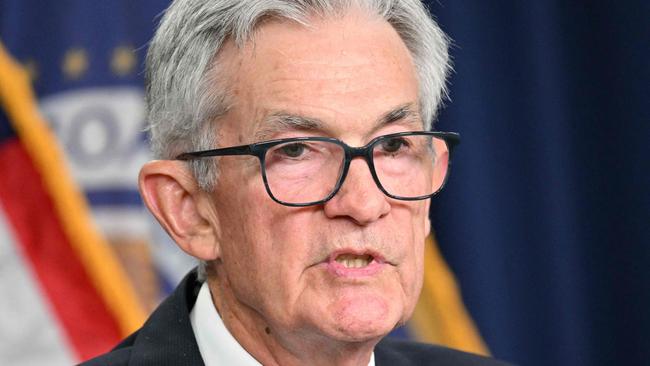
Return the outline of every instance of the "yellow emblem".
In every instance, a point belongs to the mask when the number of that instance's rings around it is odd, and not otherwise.
[[[136,57],[133,48],[124,46],[121,46],[114,49],[111,60],[110,66],[113,73],[118,76],[125,76],[131,74],[135,70],[136,62]]]
[[[87,54],[85,50],[80,48],[74,48],[70,49],[65,53],[63,61],[62,68],[64,74],[67,79],[76,80],[80,79],[88,70],[88,59]]]

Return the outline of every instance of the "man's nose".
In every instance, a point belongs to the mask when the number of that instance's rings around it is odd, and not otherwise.
[[[379,189],[372,176],[368,165],[362,158],[355,158],[350,164],[347,176],[340,189],[334,197],[324,204],[325,213],[329,218],[348,217],[360,225],[367,225],[377,220],[388,213],[391,208],[389,198]]]

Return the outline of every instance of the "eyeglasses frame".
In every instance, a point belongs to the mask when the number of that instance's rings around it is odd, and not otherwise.
[[[239,156],[243,155],[256,156],[259,161],[265,188],[270,197],[276,202],[283,205],[293,207],[304,207],[322,204],[333,198],[339,191],[348,173],[351,160],[357,157],[363,157],[378,188],[387,196],[394,199],[408,201],[422,200],[433,197],[444,187],[449,176],[449,172],[447,172],[441,186],[432,194],[414,197],[403,197],[390,194],[382,185],[375,169],[374,158],[372,152],[374,147],[378,142],[387,138],[406,136],[417,136],[426,135],[441,139],[446,143],[449,153],[448,170],[451,164],[451,152],[460,142],[460,134],[453,132],[431,131],[408,131],[378,136],[362,147],[352,147],[337,138],[315,136],[311,137],[298,137],[268,140],[251,144],[191,152],[183,153],[177,156],[174,160],[181,160],[185,161],[209,157],[224,156]],[[282,201],[276,198],[271,191],[266,175],[265,160],[267,151],[274,146],[281,144],[301,141],[320,141],[334,143],[342,147],[344,151],[344,161],[343,170],[335,186],[327,197],[321,200],[305,203],[291,203]]]

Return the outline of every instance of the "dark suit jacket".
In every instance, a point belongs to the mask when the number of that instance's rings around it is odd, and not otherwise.
[[[189,314],[196,300],[201,283],[197,281],[196,272],[192,270],[176,289],[152,314],[142,327],[119,344],[110,352],[86,362],[82,365],[91,366],[129,365],[136,366],[153,365],[157,366],[172,365],[204,365],[190,322]],[[386,338],[375,347],[375,366],[422,365],[447,366],[455,365],[464,366],[505,366],[506,364],[495,360],[432,345],[394,340]]]

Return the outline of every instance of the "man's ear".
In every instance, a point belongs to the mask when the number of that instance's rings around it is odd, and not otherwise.
[[[219,241],[219,225],[216,213],[210,199],[209,194],[200,189],[185,163],[180,161],[160,160],[147,162],[142,168],[139,175],[139,190],[147,207],[166,231],[183,251],[201,260],[213,260],[218,258],[220,254]]]

